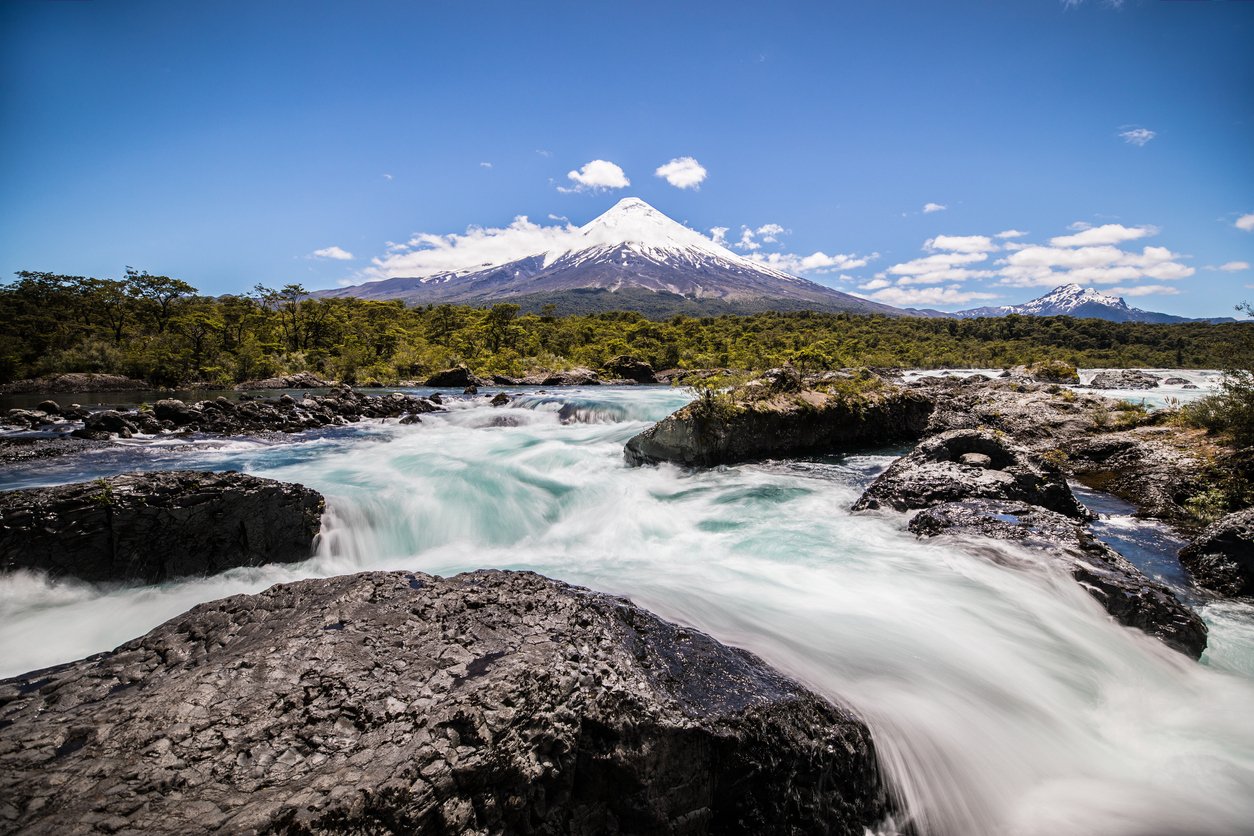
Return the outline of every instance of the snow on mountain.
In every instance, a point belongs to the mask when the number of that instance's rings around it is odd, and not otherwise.
[[[503,264],[421,278],[395,278],[314,294],[320,296],[352,296],[375,299],[401,299],[411,304],[518,302],[534,308],[536,303],[562,303],[576,297],[580,307],[654,309],[659,304],[704,303],[706,309],[719,312],[741,309],[813,309],[903,315],[901,310],[859,298],[765,266],[737,254],[672,219],[639,198],[628,197],[577,230],[566,245]]]
[[[1187,318],[1129,307],[1123,298],[1101,293],[1096,290],[1075,284],[1066,284],[1058,287],[1042,296],[1019,305],[984,307],[954,312],[954,316],[964,318],[1005,316],[1012,314],[1043,316],[1065,315],[1086,318],[1096,318],[1119,322],[1141,322],[1162,323],[1192,321]]]

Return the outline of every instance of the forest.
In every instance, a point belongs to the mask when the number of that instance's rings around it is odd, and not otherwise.
[[[210,297],[183,280],[129,268],[122,279],[108,279],[23,271],[0,289],[0,383],[64,372],[105,372],[141,378],[156,386],[221,385],[303,371],[343,382],[397,384],[462,362],[478,373],[513,375],[583,366],[596,369],[614,356],[632,355],[657,368],[724,368],[754,370],[789,363],[805,370],[851,367],[1004,367],[1054,358],[1087,367],[1250,368],[1253,322],[1146,324],[1060,317],[1010,317],[970,319],[890,317],[804,311],[651,319],[636,311],[559,315],[551,308],[524,314],[518,305],[405,307],[402,303],[313,297],[298,283],[272,289],[258,284],[250,293]]]

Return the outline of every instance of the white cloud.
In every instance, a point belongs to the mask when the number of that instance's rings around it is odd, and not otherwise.
[[[976,235],[972,236],[955,236],[939,235],[924,242],[924,248],[931,251],[944,250],[967,253],[996,251],[999,247],[987,236]]]
[[[839,254],[827,255],[819,250],[809,255],[804,256],[790,253],[752,253],[747,257],[751,260],[777,270],[793,274],[809,273],[822,274],[855,269],[865,266],[869,261],[878,257],[878,253],[873,253],[867,256],[859,256],[851,254]]]
[[[1001,284],[1018,287],[1049,287],[1072,282],[1083,284],[1110,284],[1147,278],[1161,281],[1187,278],[1195,273],[1195,269],[1179,262],[1180,255],[1165,247],[1147,246],[1138,253],[1126,251],[1112,245],[1090,246],[1072,248],[1035,245],[1015,251],[1001,261]]]
[[[1029,233],[1015,229],[1008,229],[996,234],[995,237],[1001,239],[1005,239],[1018,238],[1026,236]]]
[[[929,273],[962,265],[985,261],[989,256],[985,253],[976,252],[972,253],[939,253],[893,265],[886,271],[896,275],[919,275]]]
[[[1250,269],[1250,263],[1243,261],[1231,261],[1208,269],[1226,272],[1237,272]]]
[[[727,246],[726,235],[730,228],[726,227],[714,227],[709,230],[710,231],[713,242],[721,246]]]
[[[673,159],[655,170],[655,175],[664,179],[672,186],[682,189],[697,188],[707,178],[707,171],[694,157],[686,156]]]
[[[739,249],[749,251],[759,250],[762,245],[754,240],[755,231],[748,227],[742,227],[742,231],[740,239],[733,245]]]
[[[937,203],[929,202],[924,205],[922,210],[925,214],[937,212],[947,209],[948,206]]]
[[[881,276],[876,277],[865,283],[857,286],[860,289],[866,291],[874,291],[889,287],[893,284]]]
[[[1254,231],[1254,213],[1250,213],[1241,216],[1236,220],[1234,225],[1239,229],[1245,231]]]
[[[394,179],[393,175],[389,173],[385,173],[382,175],[385,179],[390,181]]]
[[[963,291],[958,284],[947,287],[931,287],[912,289],[886,288],[870,294],[870,299],[898,306],[943,305],[961,304],[976,300],[988,300],[997,298],[997,294]]]
[[[1128,297],[1137,297],[1151,295],[1176,295],[1180,292],[1176,287],[1164,285],[1138,285],[1140,286],[1122,287],[1111,288],[1108,292],[1114,295]]]
[[[1158,234],[1158,229],[1152,226],[1126,227],[1120,224],[1105,224],[1097,227],[1083,226],[1077,234],[1066,236],[1058,236],[1050,239],[1050,243],[1056,247],[1065,247],[1116,244]]]
[[[479,166],[486,169],[493,169],[493,162],[484,161],[479,163]]]
[[[1140,147],[1145,145],[1156,137],[1156,132],[1151,130],[1139,127],[1132,127],[1120,131],[1118,135],[1127,143],[1136,145]]]
[[[564,250],[573,242],[578,229],[570,224],[543,226],[533,223],[525,216],[517,216],[509,226],[501,228],[469,227],[464,234],[449,234],[417,233],[407,242],[386,255],[372,259],[372,267],[365,271],[364,277],[372,280],[402,276],[425,277],[442,273],[469,270],[505,263],[540,253]]]
[[[309,257],[336,260],[352,260],[354,257],[351,253],[337,246],[331,246],[326,248],[318,249],[311,253]]]
[[[631,184],[621,167],[612,162],[598,159],[590,161],[578,169],[568,172],[567,176],[575,185],[571,187],[558,186],[558,191],[565,193],[588,191],[596,191],[625,188]]]
[[[1093,224],[1083,221],[1077,221],[1068,225],[1067,228],[1074,231],[1086,230],[1091,228]]]
[[[777,237],[785,232],[784,227],[773,223],[769,223],[757,228],[756,233],[761,236],[764,243],[777,243]]]

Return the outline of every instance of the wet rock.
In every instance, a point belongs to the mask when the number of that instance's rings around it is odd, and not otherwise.
[[[90,432],[103,432],[117,435],[122,438],[130,438],[138,428],[123,414],[115,410],[104,410],[92,413],[84,420],[84,429]]]
[[[312,389],[329,388],[339,385],[334,381],[327,380],[309,372],[301,372],[290,375],[245,381],[235,386],[235,390],[274,389]]]
[[[141,391],[153,388],[145,381],[119,375],[88,373],[69,373],[19,381],[0,385],[0,394],[63,393]]]
[[[1254,507],[1225,516],[1207,528],[1181,551],[1180,560],[1198,585],[1226,596],[1254,596]]]
[[[407,415],[401,418],[399,422],[402,425],[411,425],[421,423],[421,419],[419,415]]]
[[[547,386],[578,386],[601,385],[602,381],[596,372],[583,367],[577,367],[566,371],[541,373],[527,376],[522,379],[522,383],[526,385]]]
[[[1067,572],[1121,624],[1140,629],[1193,658],[1199,658],[1207,643],[1207,629],[1198,614],[1180,602],[1168,588],[1148,578],[1127,560],[1066,516],[1029,504],[991,500],[976,500],[962,503],[948,503],[923,510],[910,521],[909,529],[920,536],[955,535],[965,540],[974,535],[1009,541],[1027,547],[1033,557]]]
[[[1151,389],[1159,386],[1160,380],[1157,376],[1138,370],[1117,370],[1101,372],[1095,375],[1088,385],[1093,388],[1102,389],[1132,390]]]
[[[61,415],[61,407],[56,401],[48,399],[41,402],[36,408],[38,410],[50,415]]]
[[[611,378],[625,379],[644,384],[658,383],[654,370],[650,364],[635,357],[625,355],[621,355],[613,358],[604,364],[603,368]]]
[[[1036,382],[1049,383],[1080,384],[1080,378],[1076,367],[1063,361],[1052,360],[1037,363],[1023,367],[1018,367],[1012,371]]]
[[[1186,507],[1187,501],[1206,487],[1201,477],[1202,463],[1195,458],[1155,439],[1151,432],[1171,436],[1171,429],[1146,428],[1141,430],[1113,432],[1071,440],[1063,445],[1069,467],[1076,479],[1091,488],[1116,495],[1135,504],[1138,516],[1155,518],[1182,525],[1191,525],[1193,517]]]
[[[499,407],[507,405],[510,401],[509,397],[505,392],[500,392],[490,399],[490,404],[494,407]]]
[[[1184,386],[1192,384],[1190,380],[1177,376],[1169,377],[1161,381],[1161,385],[1176,386]]]
[[[890,386],[843,394],[813,390],[787,391],[794,384],[783,375],[745,385],[752,398],[707,394],[629,440],[624,451],[628,463],[638,465],[662,462],[706,466],[756,459],[832,452],[870,447],[920,437],[933,407],[931,400],[917,393]]]
[[[202,410],[194,408],[179,399],[162,399],[154,403],[152,407],[154,416],[160,421],[170,420],[175,426],[184,426],[195,423],[203,419],[204,415]]]
[[[485,571],[445,579],[400,572],[379,572],[299,582],[204,604],[106,655],[0,682],[0,794],[6,829],[63,834],[89,833],[101,821],[111,829],[150,833],[509,833],[862,834],[888,813],[869,732],[860,720],[777,673],[753,655],[660,619],[626,601],[524,573]]]
[[[470,395],[474,395],[478,393],[478,386],[472,384],[465,387],[462,394]]]
[[[55,487],[0,492],[0,571],[27,569],[94,582],[118,581],[156,583],[179,576],[209,574],[235,567],[299,561],[310,556],[324,506],[322,496],[306,487],[234,473],[178,471],[127,475]]]
[[[429,377],[425,382],[425,386],[441,388],[464,388],[482,383],[464,364],[437,372]]]
[[[852,510],[889,509],[904,511],[925,508],[941,503],[977,499],[998,499],[1037,505],[1076,519],[1085,519],[1092,516],[1074,497],[1058,467],[1033,455],[1001,436],[984,430],[953,430],[924,440],[909,454],[898,459],[870,485]],[[989,459],[988,464],[972,464],[962,460],[971,453]]]

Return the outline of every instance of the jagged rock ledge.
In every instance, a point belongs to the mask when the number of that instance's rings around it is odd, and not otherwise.
[[[118,375],[94,373],[68,373],[23,380],[0,385],[0,395],[39,393],[74,393],[97,392],[139,391],[147,390],[152,387],[145,381]]]
[[[816,388],[808,388],[794,369],[773,369],[760,378],[726,394],[709,393],[629,440],[624,451],[627,461],[635,466],[662,462],[706,466],[770,457],[835,452],[856,447],[867,447],[920,438],[926,428],[934,403],[929,397],[885,383],[877,377],[834,376]]]
[[[899,511],[927,508],[940,503],[974,498],[997,499],[1028,503],[1080,520],[1091,519],[1093,515],[1079,503],[1068,486],[1061,470],[1055,465],[1037,457],[995,432],[972,429],[948,431],[928,438],[918,444],[909,454],[898,459],[868,487],[853,507],[855,511],[888,508]]]
[[[445,579],[410,573],[371,573],[302,582],[204,604],[110,653],[0,683],[0,829],[72,834],[101,830],[155,833],[509,833],[862,834],[888,812],[869,731],[860,720],[773,671],[753,655],[658,618],[626,601],[526,573],[483,571]]]
[[[325,502],[319,493],[306,487],[232,472],[176,471],[132,474],[54,487],[0,492],[0,571],[7,573],[24,569],[93,582],[124,582],[157,583],[182,576],[214,574],[231,568],[308,559],[319,531]]]
[[[420,422],[420,415],[439,410],[440,406],[428,399],[397,392],[386,395],[365,395],[347,386],[339,386],[324,395],[295,398],[286,394],[274,399],[255,399],[243,394],[238,401],[223,397],[191,403],[176,399],[161,399],[148,407],[126,410],[105,410],[89,412],[80,408],[62,409],[52,401],[44,402],[39,410],[11,410],[0,422],[29,429],[67,430],[69,422],[82,420],[83,426],[70,432],[73,437],[95,441],[107,441],[114,437],[129,438],[137,433],[152,434],[175,431],[198,431],[223,435],[257,434],[271,432],[291,433],[331,426],[340,426],[366,419],[400,418],[403,424]]]
[[[1224,516],[1208,527],[1182,550],[1179,556],[1182,563],[1199,585],[1214,592],[1230,596],[1254,596],[1254,507]]]

